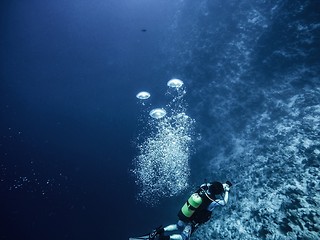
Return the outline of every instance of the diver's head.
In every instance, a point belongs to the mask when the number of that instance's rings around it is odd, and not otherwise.
[[[224,188],[222,184],[223,183],[217,182],[215,181],[214,183],[213,181],[209,187],[209,190],[211,195],[219,195],[223,193],[224,192]]]

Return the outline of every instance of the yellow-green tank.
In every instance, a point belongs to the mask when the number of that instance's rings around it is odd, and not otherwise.
[[[200,197],[198,193],[193,193],[188,200],[183,206],[181,210],[181,211],[185,217],[190,218],[198,207],[200,206],[202,202],[202,198]]]

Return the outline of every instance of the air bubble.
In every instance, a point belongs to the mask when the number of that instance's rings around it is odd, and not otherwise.
[[[167,86],[173,88],[179,88],[183,85],[183,81],[179,79],[172,79],[167,82]]]
[[[143,91],[139,92],[136,96],[137,98],[143,100],[147,99],[151,96],[149,92]]]
[[[166,115],[166,111],[162,108],[157,108],[152,110],[151,110],[149,114],[152,118],[158,119],[162,118]]]

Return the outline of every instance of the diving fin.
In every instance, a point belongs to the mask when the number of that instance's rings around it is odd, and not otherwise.
[[[160,236],[158,235],[163,234],[164,229],[163,228],[161,224],[159,227],[154,230],[150,233],[146,235],[140,237],[130,238],[128,239],[131,240],[137,240],[142,239],[155,240],[157,236]]]

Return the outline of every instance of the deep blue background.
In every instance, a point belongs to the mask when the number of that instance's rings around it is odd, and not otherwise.
[[[135,152],[133,141],[136,136],[138,112],[135,96],[137,92],[146,88],[157,91],[157,83],[167,76],[159,74],[156,66],[162,57],[158,47],[169,20],[175,10],[169,1],[152,2],[148,1],[80,1],[1,1],[1,84],[0,88],[1,132],[0,148],[1,154],[1,239],[116,239],[125,239],[131,234],[136,234],[155,225],[151,223],[140,230],[136,227],[143,225],[137,221],[136,215],[143,211],[144,207],[135,201],[136,191],[134,181],[129,171]]]

